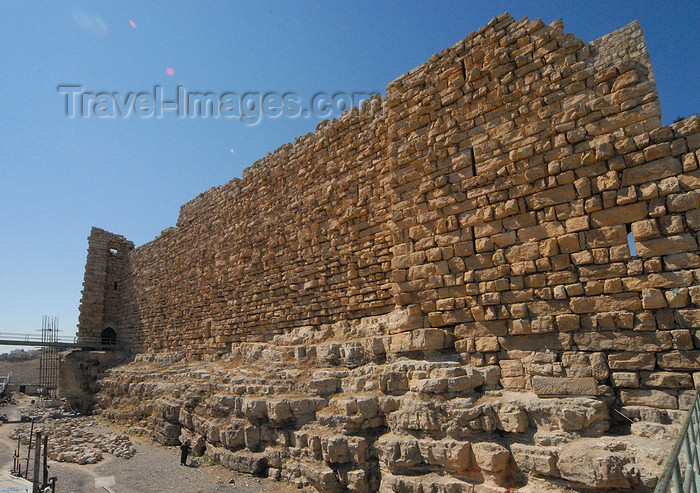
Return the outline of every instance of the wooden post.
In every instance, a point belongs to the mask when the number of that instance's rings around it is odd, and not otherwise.
[[[30,456],[32,445],[33,432],[34,426],[34,418],[32,418],[31,423],[31,425],[29,437],[29,441],[26,460],[25,473],[25,479],[29,480],[29,464]]]
[[[43,489],[48,483],[48,466],[47,462],[48,448],[48,434],[44,436],[43,447],[43,478],[41,488]]]
[[[21,477],[21,458],[20,454],[21,450],[21,437],[18,437],[17,449],[13,455],[14,457],[14,465],[13,470],[12,472],[20,477]]]
[[[33,475],[33,493],[40,493],[41,484],[40,475],[41,453],[41,444],[42,434],[40,431],[36,433],[35,448],[34,462]]]

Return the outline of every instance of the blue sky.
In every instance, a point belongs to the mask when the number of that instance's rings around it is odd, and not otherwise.
[[[75,333],[88,237],[92,225],[118,233],[141,245],[176,223],[180,206],[206,189],[240,176],[243,169],[279,146],[313,130],[321,118],[263,118],[256,126],[225,118],[178,118],[169,112],[161,118],[66,117],[64,96],[56,87],[75,84],[85,91],[118,93],[126,98],[129,92],[152,92],[158,84],[167,98],[174,96],[180,83],[188,91],[297,94],[305,104],[316,93],[384,92],[386,84],[507,10],[515,17],[542,18],[547,24],[562,16],[566,30],[588,42],[638,19],[642,25],[652,59],[666,124],[678,117],[700,113],[700,63],[698,31],[700,3],[671,1],[561,2],[535,1],[501,2],[375,2],[354,0],[345,2],[237,2],[89,2],[3,2],[0,6],[3,24],[0,39],[0,332],[33,332],[40,328],[42,313],[59,317],[63,334]]]

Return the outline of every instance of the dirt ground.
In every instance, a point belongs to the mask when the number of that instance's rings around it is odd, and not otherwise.
[[[184,466],[179,465],[180,452],[178,447],[165,447],[140,437],[130,437],[136,449],[135,457],[126,460],[106,453],[100,462],[90,465],[79,465],[71,463],[61,463],[49,460],[50,476],[58,477],[56,491],[60,493],[89,493],[98,492],[129,493],[158,493],[162,492],[203,493],[284,493],[299,492],[299,490],[285,483],[243,475],[217,465],[202,464],[196,467]],[[18,423],[0,424],[0,469],[11,470],[13,460],[13,452],[16,448],[16,441],[9,439],[9,433]],[[10,421],[19,420],[19,408],[29,406],[30,398],[21,395],[16,405],[8,405],[0,409],[0,413],[7,414]],[[123,432],[107,423],[103,423],[96,431],[108,430],[118,433]],[[21,448],[26,454],[26,446]]]

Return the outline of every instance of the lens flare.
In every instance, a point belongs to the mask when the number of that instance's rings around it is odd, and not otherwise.
[[[134,21],[132,20],[129,21],[129,22],[132,27],[135,28],[136,26]]]
[[[174,75],[174,69],[170,67],[169,66],[166,70],[167,75],[172,76]]]

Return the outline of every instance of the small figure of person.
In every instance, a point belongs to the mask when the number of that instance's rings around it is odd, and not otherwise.
[[[187,458],[190,452],[191,448],[189,444],[189,440],[185,440],[181,445],[180,447],[181,451],[181,465],[186,466],[187,464]]]

